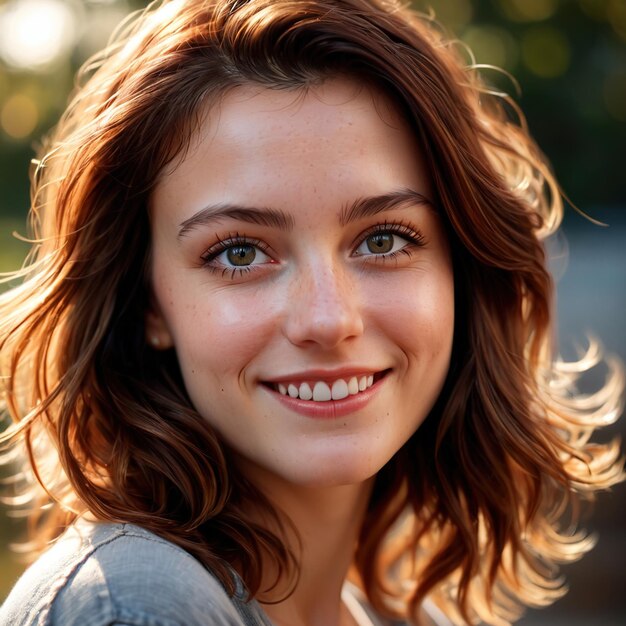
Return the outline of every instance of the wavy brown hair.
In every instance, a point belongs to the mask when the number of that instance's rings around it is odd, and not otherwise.
[[[31,218],[35,244],[17,286],[0,297],[0,362],[4,403],[14,422],[1,437],[5,447],[23,448],[31,475],[32,515],[40,539],[52,538],[86,510],[99,519],[136,523],[178,544],[199,559],[232,591],[229,566],[239,571],[252,595],[259,595],[263,568],[273,559],[279,572],[297,575],[297,556],[284,547],[283,537],[252,521],[247,501],[283,520],[228,461],[228,450],[187,398],[173,351],[156,351],[146,345],[144,320],[150,297],[147,268],[150,254],[148,202],[155,182],[166,164],[182,157],[206,110],[234,86],[251,83],[274,89],[299,90],[339,74],[379,86],[399,105],[424,150],[437,205],[448,230],[455,268],[456,322],[452,363],[443,391],[424,424],[379,473],[354,557],[355,575],[375,608],[384,614],[417,620],[421,601],[429,594],[455,623],[508,624],[522,606],[547,604],[563,593],[555,564],[575,559],[593,543],[560,521],[581,500],[623,478],[617,443],[591,444],[591,431],[619,416],[622,384],[621,368],[613,366],[604,388],[592,396],[578,396],[573,382],[595,360],[593,350],[576,366],[561,364],[551,353],[552,284],[542,241],[559,226],[563,205],[557,184],[511,99],[490,90],[459,45],[448,40],[433,21],[390,0],[175,0],[152,5],[120,31],[108,50],[82,68],[80,86],[34,169]]]

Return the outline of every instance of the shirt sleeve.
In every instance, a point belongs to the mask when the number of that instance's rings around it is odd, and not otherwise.
[[[131,529],[108,533],[103,538],[77,550],[75,545],[70,543],[73,557],[69,560],[58,553],[68,546],[57,546],[30,569],[18,583],[0,610],[0,626],[177,626],[205,626],[210,623],[225,626],[244,626],[243,622],[229,596],[216,578],[193,557],[178,547],[153,535],[135,531]]]

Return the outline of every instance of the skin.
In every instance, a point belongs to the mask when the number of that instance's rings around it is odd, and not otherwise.
[[[449,366],[454,324],[453,276],[448,244],[439,218],[428,200],[432,192],[417,142],[405,122],[385,95],[341,77],[303,91],[271,90],[252,85],[233,88],[207,116],[184,158],[163,173],[151,201],[153,309],[147,315],[148,340],[164,349],[175,347],[189,396],[200,414],[210,422],[234,452],[239,468],[293,520],[303,540],[300,585],[288,599],[266,609],[276,624],[350,624],[339,598],[371,487],[372,477],[402,446],[424,420],[441,390]],[[324,416],[309,414],[277,392],[277,381],[321,379],[327,381],[356,374],[375,374],[375,383],[354,411],[350,400],[326,403]],[[344,222],[349,207],[360,199],[409,190],[412,197],[386,211]],[[237,214],[210,216],[227,204],[280,213],[285,223],[251,223]]]

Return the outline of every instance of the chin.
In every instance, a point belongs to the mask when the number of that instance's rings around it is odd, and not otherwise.
[[[361,457],[357,459],[351,458],[328,458],[324,461],[311,464],[301,463],[289,479],[293,484],[309,488],[320,488],[352,485],[364,483],[376,475],[381,468],[386,462],[376,463],[370,459]]]

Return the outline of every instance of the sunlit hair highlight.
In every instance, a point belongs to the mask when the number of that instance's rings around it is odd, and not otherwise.
[[[158,352],[146,345],[144,319],[150,300],[149,196],[162,169],[184,155],[203,116],[230,88],[251,83],[274,89],[301,90],[335,76],[348,75],[385,91],[396,102],[419,139],[433,184],[436,204],[446,226],[454,258],[456,324],[452,363],[442,394],[424,424],[378,475],[355,555],[354,576],[380,613],[417,619],[422,600],[429,595],[455,623],[509,624],[523,605],[546,605],[564,593],[556,565],[579,558],[594,542],[562,520],[575,516],[579,502],[623,479],[617,441],[602,445],[589,441],[594,429],[616,420],[621,410],[622,370],[611,360],[606,384],[593,396],[581,396],[574,387],[578,376],[601,359],[594,343],[578,364],[565,364],[552,355],[552,286],[542,241],[559,227],[563,208],[559,187],[511,99],[493,93],[463,53],[429,17],[414,13],[392,0],[177,0],[155,4],[125,25],[107,51],[84,67],[81,86],[47,144],[34,171],[31,217],[35,243],[20,285],[0,296],[0,361],[4,403],[14,422],[1,437],[5,447],[24,445],[31,475],[32,519],[41,541],[53,537],[86,510],[99,519],[136,523],[180,545],[209,567],[232,593],[231,566],[241,574],[251,594],[263,596],[262,573],[269,563],[296,583],[298,555],[290,553],[282,540],[290,525],[228,462],[229,451],[189,402],[173,352]],[[256,521],[271,516],[281,531],[278,535]]]

